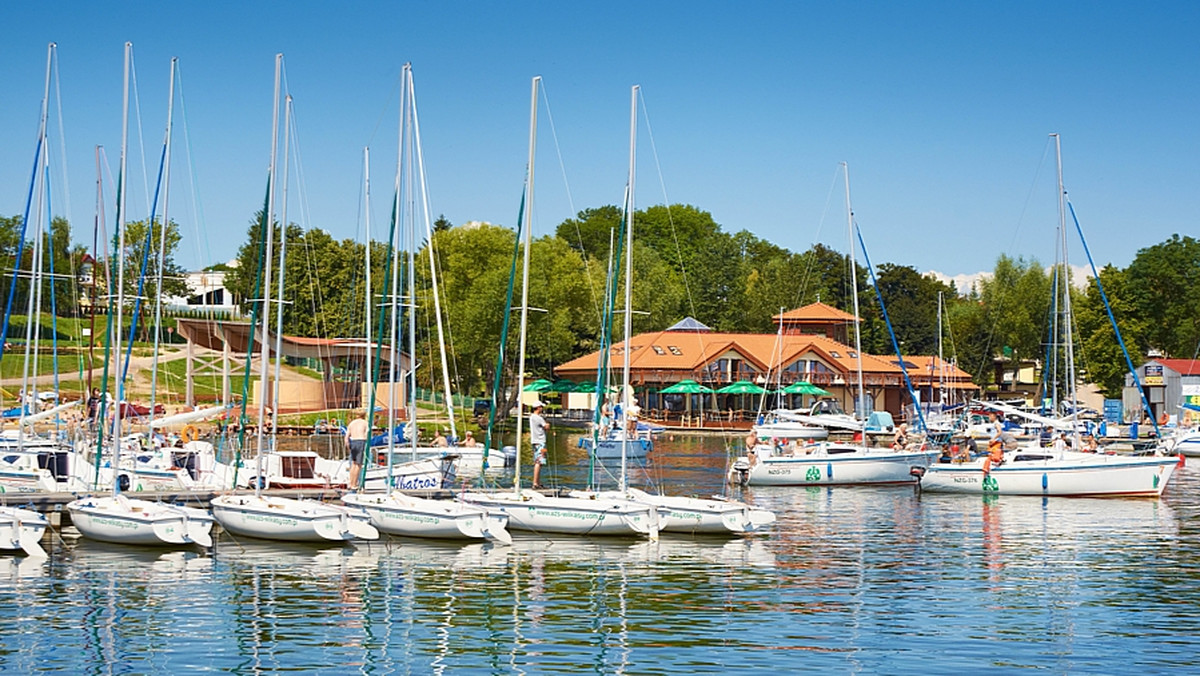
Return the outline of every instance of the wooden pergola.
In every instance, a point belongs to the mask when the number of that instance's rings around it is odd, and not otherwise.
[[[243,362],[249,354],[259,355],[264,337],[262,327],[251,327],[250,322],[179,318],[177,322],[178,332],[185,340],[186,359],[185,398],[187,406],[195,406],[195,377],[200,376],[221,376],[222,401],[230,402],[230,375],[236,362]],[[381,372],[385,374],[397,370],[390,367],[391,346],[358,339],[324,339],[282,335],[278,354],[286,358],[317,360],[321,362],[324,393],[329,408],[343,408],[361,405],[361,378],[355,387],[336,382],[334,378],[335,367],[340,367],[367,375],[377,354],[382,358]],[[399,373],[408,372],[411,362],[409,355],[398,351],[396,363]],[[276,336],[268,331],[265,337],[273,354]]]

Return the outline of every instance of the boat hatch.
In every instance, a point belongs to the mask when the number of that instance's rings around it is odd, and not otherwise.
[[[282,473],[284,477],[295,479],[312,479],[314,476],[314,468],[312,459],[307,457],[288,457],[286,456],[281,458],[282,464]]]

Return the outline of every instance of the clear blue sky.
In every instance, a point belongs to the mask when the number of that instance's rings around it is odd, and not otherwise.
[[[95,181],[93,147],[104,144],[114,173],[120,146],[122,43],[133,41],[147,167],[153,173],[163,138],[170,56],[179,56],[201,221],[194,217],[182,118],[177,114],[170,213],[184,231],[178,261],[190,269],[232,258],[262,200],[269,149],[273,55],[283,51],[289,90],[296,102],[308,217],[293,202],[288,219],[360,239],[361,147],[372,145],[373,223],[383,228],[395,160],[398,76],[403,62],[413,62],[433,213],[459,224],[469,220],[514,224],[525,163],[530,77],[543,75],[575,209],[619,202],[627,166],[629,86],[641,84],[666,190],[665,198],[645,126],[639,136],[638,205],[680,201],[708,210],[727,231],[745,230],[798,252],[821,240],[843,251],[846,243],[838,162],[849,161],[855,210],[876,264],[886,261],[954,275],[989,270],[1000,253],[1053,260],[1053,155],[1046,155],[1048,132],[1063,134],[1066,183],[1098,259],[1125,266],[1137,251],[1177,233],[1200,235],[1200,2],[735,3],[730,2],[380,3],[376,2],[2,3],[0,21],[8,30],[0,46],[0,215],[20,214],[24,207],[48,42],[57,42],[70,204],[65,206],[62,155],[53,155],[56,213],[71,218],[79,240],[90,239]],[[544,107],[539,145],[537,234],[572,215]],[[147,216],[135,130],[128,216]]]

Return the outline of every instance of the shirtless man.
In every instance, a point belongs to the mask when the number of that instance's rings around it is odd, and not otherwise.
[[[348,485],[350,490],[354,491],[358,489],[363,459],[369,432],[369,427],[363,412],[359,411],[356,418],[349,422],[346,428],[346,443],[350,460],[350,472]]]

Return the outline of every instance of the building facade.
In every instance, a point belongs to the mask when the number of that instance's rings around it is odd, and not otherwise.
[[[827,390],[848,413],[858,408],[887,411],[899,419],[908,401],[905,372],[922,401],[963,401],[978,389],[967,372],[936,357],[904,357],[903,370],[898,358],[861,354],[848,343],[855,317],[823,303],[815,303],[775,316],[779,331],[771,334],[719,333],[690,318],[663,331],[640,334],[611,347],[608,362],[610,373],[620,374],[628,352],[632,385],[643,409],[670,417],[673,400],[659,391],[688,378],[714,390],[742,380],[772,391],[803,381]],[[565,363],[554,370],[557,376],[577,382],[595,382],[601,353],[596,352]],[[705,395],[711,411],[731,417],[735,408],[745,413],[746,400],[733,399],[739,395]],[[855,407],[860,372],[865,402],[863,407]],[[809,402],[782,398],[777,403],[789,407]]]

